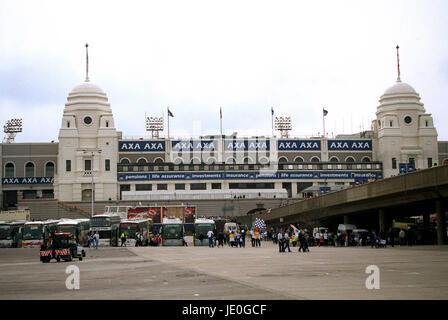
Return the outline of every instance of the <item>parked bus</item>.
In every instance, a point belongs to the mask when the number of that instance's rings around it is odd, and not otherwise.
[[[10,222],[0,221],[0,248],[20,248],[22,239],[22,231],[25,221],[20,221]]]
[[[143,240],[142,242],[144,246],[148,245],[149,232],[151,229],[151,219],[125,219],[120,222],[119,231],[119,238],[124,233],[126,237],[126,246],[136,246],[136,233],[138,232],[143,235]]]
[[[99,246],[118,246],[118,240],[119,236],[118,231],[121,219],[120,215],[116,214],[110,214],[107,213],[93,216],[90,220],[90,230],[94,232],[98,231],[99,235]]]
[[[208,246],[207,238],[207,234],[210,230],[214,232],[215,228],[215,223],[213,220],[202,218],[198,218],[200,219],[195,219],[194,228],[194,246],[200,246],[200,244],[199,235],[202,233],[204,237],[204,242],[202,243],[207,243]]]
[[[162,246],[183,246],[183,239],[184,233],[182,221],[178,218],[164,218],[163,221],[161,235],[162,233]]]
[[[44,238],[48,238],[49,233],[55,231],[55,226],[60,221],[56,220],[49,220],[45,221],[38,221],[26,222],[23,227],[22,238],[22,248],[39,248],[43,244]]]
[[[55,232],[60,233],[72,233],[72,241],[82,246],[88,246],[89,237],[90,229],[90,219],[65,219],[57,223]]]

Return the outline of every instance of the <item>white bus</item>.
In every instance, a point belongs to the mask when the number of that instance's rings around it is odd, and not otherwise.
[[[44,242],[44,238],[48,238],[49,233],[54,231],[56,224],[60,221],[56,220],[49,220],[45,221],[38,221],[26,222],[23,227],[22,238],[22,248],[37,248],[41,246]]]
[[[162,246],[183,246],[183,240],[184,232],[183,225],[182,221],[178,218],[164,218],[162,225]]]
[[[104,213],[106,214],[102,214],[93,216],[90,220],[90,230],[96,233],[98,230],[99,236],[99,246],[118,246],[118,237],[119,239],[118,231],[121,219],[120,215],[116,214],[110,214]]]
[[[72,233],[72,241],[82,246],[88,246],[90,227],[90,219],[65,219],[57,223],[56,227],[55,232],[60,233]]]
[[[203,244],[207,246],[208,246],[207,234],[210,230],[214,232],[215,228],[215,223],[213,220],[202,218],[197,218],[199,219],[195,219],[194,226],[194,246],[200,246],[201,244],[200,245],[199,235],[202,233],[204,237]]]
[[[21,234],[22,228],[25,222],[26,221],[20,222],[10,222],[0,221],[0,248],[12,248],[21,247]]]
[[[143,235],[143,245],[147,245],[148,241],[149,232],[151,229],[151,219],[125,219],[120,222],[119,231],[119,238],[124,233],[126,237],[126,246],[136,246],[136,233],[138,232]]]

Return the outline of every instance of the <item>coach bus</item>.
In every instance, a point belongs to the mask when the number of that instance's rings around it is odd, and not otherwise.
[[[118,246],[118,240],[119,236],[118,231],[121,219],[120,215],[114,214],[104,213],[106,214],[101,214],[93,216],[90,220],[90,230],[96,233],[98,230],[99,236],[99,246]]]
[[[23,227],[22,238],[22,248],[37,248],[43,244],[44,238],[48,238],[49,233],[55,231],[56,224],[60,221],[56,220],[49,220],[45,221],[38,221],[26,222]]]
[[[184,232],[183,225],[182,221],[178,218],[163,218],[162,229],[161,233],[162,235],[162,246],[183,246],[183,240]]]
[[[208,246],[207,238],[207,234],[210,230],[211,231],[215,232],[215,223],[213,220],[202,218],[197,218],[199,219],[195,219],[194,226],[194,246],[201,246],[200,242],[199,237],[201,233],[203,234],[204,238],[204,243],[207,243]]]
[[[88,246],[90,227],[90,219],[65,219],[57,223],[55,232],[62,233],[72,233],[72,241],[77,243],[83,246]]]
[[[144,236],[142,242],[145,246],[148,244],[149,232],[151,229],[151,219],[124,219],[126,220],[121,220],[119,228],[119,238],[124,233],[126,237],[126,246],[136,246],[136,237],[137,231]]]
[[[20,248],[22,239],[21,239],[23,227],[26,221],[20,221],[10,222],[0,221],[0,248]]]

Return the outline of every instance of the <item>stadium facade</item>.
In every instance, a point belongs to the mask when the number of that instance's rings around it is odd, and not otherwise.
[[[42,143],[2,143],[0,147],[0,164],[2,168],[2,183],[0,189],[3,208],[14,207],[20,199],[55,198],[64,201],[91,201],[93,188],[95,201],[120,200],[173,200],[243,198],[302,198],[343,188],[375,179],[380,179],[410,171],[448,163],[448,142],[438,142],[436,129],[431,115],[427,113],[418,93],[409,85],[399,79],[380,97],[375,119],[370,130],[350,135],[339,135],[331,139],[323,136],[307,138],[271,137],[214,136],[175,138],[153,138],[125,139],[115,126],[112,109],[105,92],[87,79],[69,93],[63,110],[58,142]]]

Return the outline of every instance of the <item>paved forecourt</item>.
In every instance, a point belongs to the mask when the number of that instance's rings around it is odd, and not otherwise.
[[[44,264],[39,261],[38,249],[0,249],[0,299],[233,299],[266,300],[277,299],[448,299],[448,246],[399,247],[382,249],[360,248],[311,247],[309,253],[298,253],[297,248],[291,247],[292,253],[278,253],[278,247],[269,242],[262,242],[262,248],[239,248],[180,247],[147,247],[87,249],[87,257],[82,261],[65,262]],[[78,266],[80,271],[80,290],[67,290],[65,283],[67,276],[66,267],[72,264]],[[365,285],[368,275],[365,268],[370,265],[378,266],[380,273],[380,290],[368,290]]]

